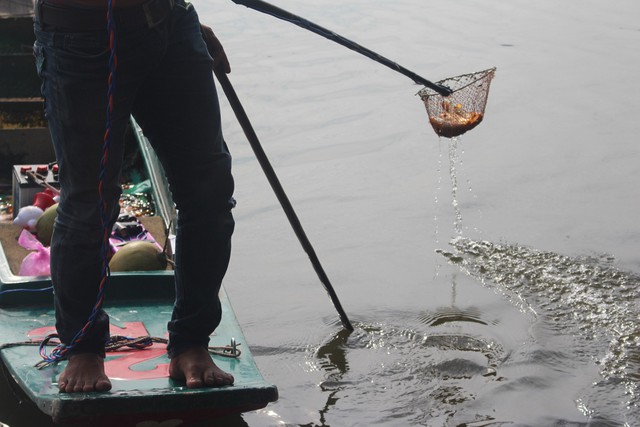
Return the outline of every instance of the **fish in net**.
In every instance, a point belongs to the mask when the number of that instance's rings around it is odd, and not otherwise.
[[[418,93],[425,105],[430,122],[434,130],[439,136],[451,138],[461,135],[477,126],[483,119],[491,81],[495,75],[496,67],[486,70],[445,79],[436,83],[450,88],[453,92],[447,97],[429,88],[424,88]]]

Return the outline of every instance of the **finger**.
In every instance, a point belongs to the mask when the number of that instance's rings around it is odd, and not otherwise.
[[[217,68],[219,67],[223,69],[226,74],[230,74],[231,70],[230,64],[226,55],[223,50],[222,52],[218,52],[215,58],[214,59],[214,67]]]
[[[220,67],[224,72],[228,74],[231,70],[229,61],[227,56],[222,45],[210,27],[201,24],[201,32],[206,44],[208,50],[210,54],[214,61],[213,67],[216,68]]]

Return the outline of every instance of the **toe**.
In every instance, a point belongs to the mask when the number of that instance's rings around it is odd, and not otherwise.
[[[208,386],[221,386],[233,384],[233,376],[222,371],[217,369],[211,369],[205,373],[205,384]]]
[[[84,391],[84,382],[78,381],[76,381],[71,388],[71,391],[75,393],[78,393]],[[67,391],[69,388],[70,387],[67,387]]]
[[[190,388],[199,388],[203,387],[203,383],[202,379],[198,376],[194,375],[192,375],[187,378],[186,383],[187,387]]]
[[[217,380],[213,372],[210,371],[205,374],[205,384],[208,386],[213,386],[217,384]]]
[[[95,390],[98,391],[102,392],[111,390],[112,386],[110,381],[107,379],[101,379],[96,383]]]
[[[76,388],[77,382],[74,378],[67,378],[67,379],[63,381],[63,385],[60,387],[61,391],[65,392],[70,393],[74,392],[75,388]]]
[[[226,374],[226,384],[230,384],[229,385],[233,384],[235,380],[232,374]]]

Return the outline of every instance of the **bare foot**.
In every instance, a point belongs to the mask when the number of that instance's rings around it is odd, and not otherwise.
[[[198,388],[216,386],[231,385],[234,381],[234,377],[216,366],[206,348],[197,346],[188,349],[178,355],[171,360],[169,370],[169,376],[174,379],[186,381],[187,388]]]
[[[58,380],[58,386],[60,391],[69,393],[78,392],[88,392],[97,391],[102,392],[110,390],[112,386],[109,378],[105,375],[104,368],[104,361],[102,357],[96,354],[90,353],[75,354],[69,357],[67,365]]]

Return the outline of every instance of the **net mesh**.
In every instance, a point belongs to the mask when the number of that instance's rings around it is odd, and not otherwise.
[[[453,93],[446,97],[428,88],[424,88],[418,93],[425,105],[433,129],[440,136],[450,138],[458,136],[474,128],[483,120],[486,103],[488,96],[490,84],[495,74],[495,68],[445,79],[436,83],[452,89]]]

